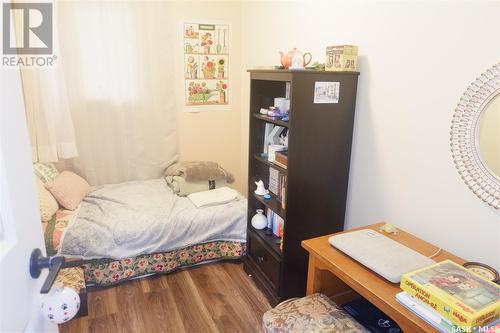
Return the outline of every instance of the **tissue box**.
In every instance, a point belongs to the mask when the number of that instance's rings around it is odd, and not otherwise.
[[[342,45],[338,46],[328,46],[326,50],[325,71],[356,71],[357,63],[358,47],[353,45]]]

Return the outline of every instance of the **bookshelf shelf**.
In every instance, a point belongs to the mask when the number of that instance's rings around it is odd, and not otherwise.
[[[288,128],[289,126],[289,122],[286,122],[272,117],[256,113],[255,113],[252,115],[256,118],[265,122],[271,123],[276,125],[281,126]]]
[[[286,175],[287,173],[287,169],[285,169],[272,162],[268,161],[267,159],[263,158],[258,154],[254,154],[253,157],[260,162],[266,165],[276,169],[281,173]]]
[[[282,208],[281,203],[273,193],[270,193],[271,197],[271,200],[264,200],[262,196],[259,196],[254,193],[252,194],[255,199],[261,203],[266,207],[271,209],[272,210],[282,218],[285,219],[286,214],[286,210]]]
[[[252,231],[260,237],[260,239],[264,241],[275,253],[278,257],[281,257],[282,252],[280,248],[280,246],[278,242],[279,238],[273,234],[272,233],[269,229],[265,229],[259,230],[252,228]]]
[[[244,269],[268,298],[273,306],[287,298],[305,296],[307,273],[307,256],[301,245],[301,241],[343,230],[346,201],[357,83],[359,72],[344,73],[312,71],[250,70],[249,148],[248,157],[248,203],[247,254],[244,264]],[[261,157],[265,138],[273,129],[268,124],[284,127],[288,135],[287,169],[283,168]],[[278,237],[265,230],[257,230],[252,227],[251,220],[257,209],[264,209],[266,215],[272,214],[283,228],[277,227],[282,236],[280,245]],[[256,112],[262,107],[273,105],[276,97],[290,98],[290,120],[286,122]],[[338,82],[340,87],[338,94],[338,103],[314,103],[314,94],[316,90],[316,82]],[[258,180],[280,193],[280,199],[273,193],[268,201],[254,194],[255,184]],[[281,207],[283,198],[287,207]]]

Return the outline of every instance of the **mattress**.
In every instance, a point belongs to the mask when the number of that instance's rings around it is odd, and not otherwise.
[[[174,195],[175,204],[170,206],[180,208],[170,210],[169,214],[182,214],[174,228],[178,229],[171,247],[168,243],[151,246],[147,245],[153,250],[140,253],[134,253],[116,258],[104,255],[90,258],[80,257],[63,254],[66,258],[66,267],[75,266],[82,266],[85,271],[85,280],[88,286],[106,287],[128,280],[154,274],[166,274],[185,267],[222,260],[236,260],[244,256],[246,249],[246,202],[230,203],[217,207],[197,208],[191,204],[187,205],[188,199],[182,197],[182,204],[177,203],[178,197]],[[43,223],[47,252],[50,255],[60,254],[62,241],[69,242],[66,233],[69,227],[78,222],[80,216],[89,216],[88,208],[83,202],[78,211],[59,210],[49,222]],[[132,188],[127,183],[111,185],[111,190],[117,190],[117,186],[125,186],[135,191],[135,198],[142,195],[136,184],[145,182],[132,182]],[[157,186],[162,183],[164,188],[171,192],[164,183],[154,180],[145,187],[151,191],[150,185]],[[96,194],[88,196],[94,208],[101,209],[104,207],[95,204]],[[225,238],[224,229],[226,225],[236,227],[236,234],[234,227]],[[92,229],[84,223],[81,227],[85,230]],[[231,209],[224,214],[225,206],[229,205]],[[145,198],[155,201],[151,194]],[[111,215],[116,219],[119,215],[115,213]],[[179,228],[179,222],[183,226],[188,229]],[[186,230],[195,235],[186,235]],[[203,237],[196,235],[199,230]],[[121,205],[128,200],[120,200]],[[138,223],[136,214],[132,214]],[[214,229],[218,231],[214,233],[209,230]],[[131,214],[130,206],[127,214]],[[200,225],[201,229],[197,229],[196,225]],[[84,243],[79,243],[77,249]],[[108,193],[109,188],[103,192]],[[147,220],[152,220],[150,215]],[[158,240],[158,237],[150,237]],[[154,228],[149,229],[154,232]]]
[[[96,189],[84,198],[75,217],[71,219],[61,238],[58,254],[68,257],[86,260],[90,259],[109,258],[119,259],[137,256],[143,254],[167,252],[191,245],[216,241],[235,241],[244,242],[246,238],[246,199],[240,196],[233,201],[220,205],[198,208],[187,198],[175,195],[163,179],[145,180],[103,186]]]
[[[237,241],[217,241],[201,244],[196,244],[165,252],[147,254],[116,260],[104,258],[90,260],[66,259],[65,267],[83,267],[86,287],[109,287],[130,280],[157,274],[169,274],[180,269],[213,262],[242,259],[246,252],[246,243]],[[44,231],[46,251],[49,256],[56,255],[60,245],[61,237],[71,220],[76,215],[76,211],[59,209],[50,221],[41,223]]]

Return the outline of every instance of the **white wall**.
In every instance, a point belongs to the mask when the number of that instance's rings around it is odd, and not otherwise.
[[[357,44],[360,50],[359,67],[361,74],[359,79],[346,225],[350,228],[385,220],[467,259],[484,262],[500,269],[500,213],[482,202],[464,184],[454,167],[449,146],[450,122],[454,108],[465,89],[480,73],[500,59],[500,2],[370,2],[244,2],[242,6],[242,62],[244,70],[259,65],[275,65],[279,63],[278,51],[294,47],[311,52],[315,59],[323,63],[326,45]],[[248,73],[242,75],[242,110],[248,109]],[[246,169],[247,141],[242,149],[242,170]],[[248,118],[242,115],[242,129],[248,129]]]

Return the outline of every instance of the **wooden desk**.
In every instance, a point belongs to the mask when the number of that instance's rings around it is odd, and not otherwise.
[[[395,295],[401,291],[398,284],[394,284],[383,278],[348,256],[337,250],[328,243],[330,235],[319,237],[302,241],[302,247],[309,251],[309,258],[307,284],[307,294],[321,292],[332,298],[336,303],[341,304],[353,299],[360,295],[368,300],[395,321],[405,333],[437,332],[434,328],[408,310],[397,302]],[[428,256],[434,255],[439,248],[399,229],[397,235],[385,234],[389,237],[416,251]],[[462,265],[464,260],[443,250],[433,259],[438,262],[446,259],[450,259]],[[353,230],[370,228],[378,231],[383,222],[359,228]]]

